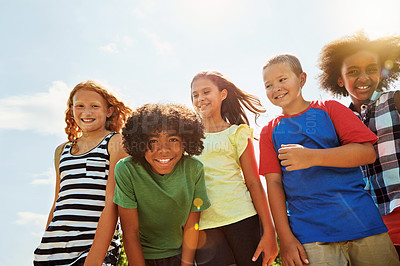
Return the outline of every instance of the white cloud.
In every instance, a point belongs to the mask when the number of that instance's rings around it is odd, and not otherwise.
[[[132,12],[135,17],[140,19],[144,19],[148,17],[147,16],[142,10],[138,8],[134,8]]]
[[[159,54],[164,54],[168,52],[172,51],[172,46],[168,41],[164,41],[160,39],[160,38],[157,34],[150,32],[147,30],[143,28],[140,31],[148,37],[152,42],[155,46],[156,49]]]
[[[119,53],[118,46],[117,48],[117,43],[113,42],[111,43],[110,43],[106,45],[99,48],[102,51],[113,53]]]
[[[34,174],[33,177],[35,178],[31,183],[31,184],[36,185],[42,185],[55,184],[55,176],[56,174],[53,168],[50,168],[45,171],[45,172],[38,174]],[[41,177],[43,178],[40,178]]]
[[[47,93],[38,93],[30,95],[22,95],[12,96],[0,99],[0,129],[33,130],[37,132],[49,134],[65,135],[64,130],[65,124],[64,119],[65,115],[64,114],[69,93],[69,88],[63,81],[55,81]]]
[[[118,36],[114,41],[109,43],[109,44],[100,47],[99,50],[110,53],[117,54],[119,53],[121,49],[125,51],[129,49],[128,48],[132,46],[134,42],[134,39],[126,35],[121,37]]]
[[[18,219],[15,222],[16,224],[21,225],[26,225],[26,224],[30,225],[41,226],[45,225],[48,217],[48,215],[34,213],[32,212],[18,212],[17,215],[18,215]]]

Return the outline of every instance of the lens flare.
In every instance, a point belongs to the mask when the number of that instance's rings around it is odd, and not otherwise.
[[[394,65],[392,60],[386,60],[384,64],[384,67],[389,70],[391,70],[393,68],[393,64]]]
[[[200,208],[203,204],[203,200],[200,198],[195,198],[193,202],[194,206],[196,206],[199,211],[200,209]]]

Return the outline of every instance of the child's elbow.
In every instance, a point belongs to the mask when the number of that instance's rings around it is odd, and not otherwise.
[[[375,162],[376,160],[376,153],[374,148],[372,144],[370,142],[369,145],[368,145],[366,150],[364,154],[366,162],[366,164],[371,164]]]

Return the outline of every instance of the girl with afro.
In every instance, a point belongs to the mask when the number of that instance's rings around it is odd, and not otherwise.
[[[374,163],[363,166],[364,178],[366,182],[365,188],[372,196],[389,231],[390,236],[399,254],[400,254],[400,119],[400,91],[395,90],[389,91],[400,75],[400,36],[388,36],[373,40],[369,39],[363,32],[341,38],[326,45],[320,53],[319,66],[322,71],[320,77],[321,87],[337,96],[350,96],[352,102],[350,107],[369,129],[378,136],[378,140],[374,145],[378,159]]]

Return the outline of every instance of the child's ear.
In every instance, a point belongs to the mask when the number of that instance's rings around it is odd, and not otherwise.
[[[304,72],[303,72],[299,75],[300,83],[301,88],[305,85],[307,77],[307,74]]]
[[[338,81],[337,82],[338,86],[343,87],[344,85],[344,83],[341,77],[339,75]]]
[[[227,95],[228,93],[226,89],[224,89],[221,91],[221,95],[224,101],[227,97]]]
[[[107,118],[110,118],[112,115],[114,111],[114,107],[109,107],[107,111],[107,115],[106,113]]]

